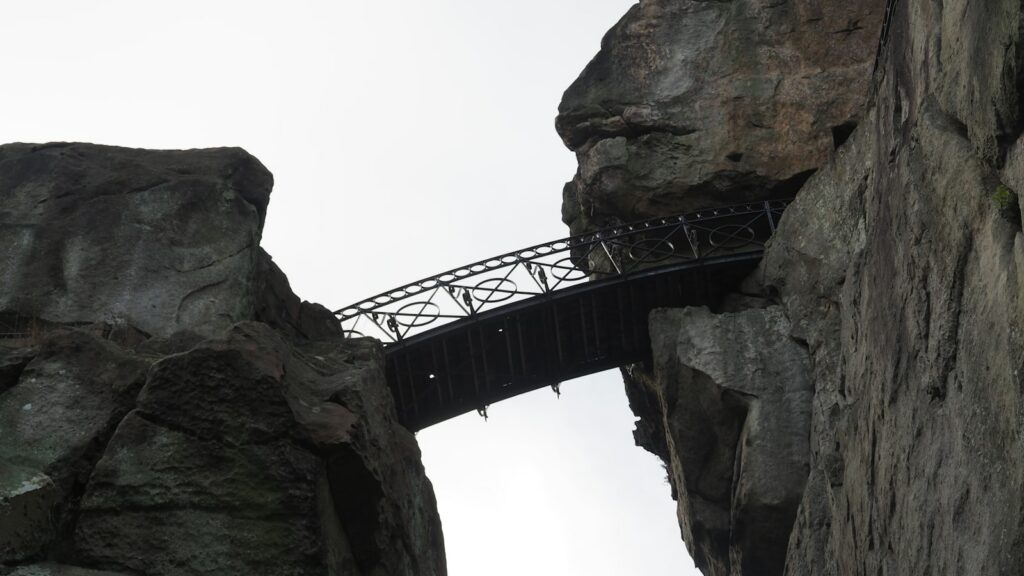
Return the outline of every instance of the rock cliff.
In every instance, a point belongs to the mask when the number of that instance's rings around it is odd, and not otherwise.
[[[284,275],[258,245],[273,179],[258,161],[241,150],[148,151],[78,144],[20,145],[0,146],[0,265],[0,574],[67,576],[102,574],[280,574],[445,575],[443,540],[432,489],[423,471],[414,437],[398,424],[384,377],[382,351],[377,342],[343,339],[330,311],[294,296]]]
[[[801,0],[786,2],[759,0],[713,2],[694,0],[644,0],[635,5],[603,39],[601,50],[567,91],[560,105],[556,126],[566,145],[576,152],[580,167],[564,192],[563,217],[574,231],[701,208],[714,203],[734,203],[771,196],[790,197],[849,134],[858,121],[867,92],[883,10],[882,0],[855,2]]]
[[[576,177],[566,188],[563,216],[572,229],[791,191],[797,194],[758,270],[713,310],[657,311],[650,320],[654,362],[624,370],[630,401],[639,418],[636,441],[665,459],[677,499],[682,535],[699,566],[708,575],[1017,574],[1024,563],[1024,450],[1024,248],[1019,191],[1024,184],[1024,54],[1019,1],[911,0],[866,3],[642,1],[607,35],[600,53],[565,95],[557,128],[581,161]],[[795,108],[787,90],[765,90],[748,71],[797,70],[800,83],[829,77]],[[766,67],[764,58],[782,55],[786,67]],[[728,170],[732,148],[744,170]],[[775,119],[750,121],[751,114]]]

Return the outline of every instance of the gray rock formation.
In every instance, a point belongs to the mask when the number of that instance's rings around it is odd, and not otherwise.
[[[946,2],[939,6],[919,0],[898,3],[878,82],[877,97],[861,127],[830,166],[810,181],[787,216],[763,264],[765,288],[779,294],[794,325],[794,335],[806,341],[814,359],[816,390],[813,415],[812,476],[790,544],[789,574],[1012,574],[1024,564],[1024,468],[1020,463],[1024,367],[1024,241],[1015,191],[1024,186],[1019,140],[1023,126],[1021,6],[1016,2]]]
[[[707,574],[845,575],[850,574],[1018,574],[1024,561],[1024,468],[1021,464],[1024,391],[1024,241],[1019,190],[1024,190],[1022,5],[1010,0],[988,2],[905,0],[887,3],[894,9],[876,73],[869,64],[881,32],[878,5],[815,3],[820,11],[868,10],[863,29],[836,38],[863,36],[857,67],[839,67],[847,81],[832,86],[859,125],[834,152],[822,140],[778,129],[776,150],[806,145],[795,157],[782,153],[768,159],[770,169],[756,168],[767,194],[804,160],[817,171],[800,189],[758,271],[740,288],[746,296],[726,299],[718,315],[693,310],[656,313],[651,319],[655,364],[627,370],[627,392],[639,417],[637,441],[664,458],[677,491],[682,535]],[[649,122],[677,109],[704,112],[739,106],[729,99],[709,103],[706,91],[722,83],[715,64],[737,55],[694,40],[743,32],[740,21],[708,15],[777,10],[807,15],[804,3],[641,2],[607,37],[602,52],[567,95],[559,127],[580,158],[580,171],[567,193],[566,221],[578,229],[602,221],[677,211],[692,189],[716,191],[693,199],[714,204],[749,195],[750,183],[695,163],[725,151],[712,134],[673,157],[666,147],[640,145],[642,138],[686,139],[686,122]],[[761,462],[791,462],[786,474],[764,475],[752,467],[741,431],[750,419],[735,391],[792,363],[779,353],[752,359],[741,351],[751,342],[757,350],[784,345],[810,364],[810,389],[796,404],[779,403],[761,412],[781,418],[800,404],[809,442],[799,445],[795,428],[785,441],[759,444]],[[742,493],[766,478],[785,504],[772,525],[750,521],[762,512]],[[730,142],[758,143],[761,128],[718,118],[715,125],[735,131]],[[760,54],[780,53],[764,35],[777,20],[756,20],[763,28],[750,33]],[[789,107],[784,116],[806,118],[831,114],[829,101],[808,99],[808,117]],[[720,368],[722,349],[741,357],[749,372],[728,373]],[[671,107],[665,105],[664,87],[693,86]],[[767,114],[784,107],[786,92],[768,94]],[[692,64],[681,77],[668,55],[685,55]],[[737,93],[745,100],[763,97],[755,82]],[[754,564],[749,545],[771,544]],[[661,32],[693,26],[691,34]],[[664,18],[683,10],[691,19]],[[736,68],[755,60],[738,58]]]
[[[80,144],[0,145],[0,244],[6,247],[0,258],[0,310],[66,323],[101,321],[132,326],[149,334],[163,336],[187,329],[211,336],[234,323],[252,317],[260,236],[273,181],[271,175],[256,159],[239,149],[152,151]]]
[[[807,350],[788,337],[789,325],[779,306],[728,314],[714,314],[707,309],[655,310],[650,321],[654,362],[649,373],[633,370],[631,397],[646,396],[663,417],[655,424],[677,501],[682,531],[696,564],[709,576],[726,576],[730,574],[779,574],[784,564],[789,531],[792,527],[809,468],[809,441],[812,386]]]
[[[440,520],[414,437],[398,424],[384,376],[382,350],[376,341],[343,339],[330,311],[295,297],[284,275],[258,246],[271,175],[241,150],[154,152],[76,145],[0,147],[0,238],[22,238],[6,260],[0,260],[0,373],[0,574],[55,576],[249,574],[444,575],[446,571]]]
[[[867,93],[884,4],[883,0],[852,2],[829,0],[707,2],[698,0],[642,0],[603,39],[601,50],[563,97],[556,126],[565,143],[578,154],[579,171],[564,193],[563,218],[575,232],[633,220],[682,212],[715,205],[791,195],[855,127]]]

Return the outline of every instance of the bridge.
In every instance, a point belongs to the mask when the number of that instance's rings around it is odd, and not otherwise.
[[[710,209],[631,224],[533,246],[461,267],[385,292],[334,312],[349,337],[372,336],[385,342],[386,374],[400,421],[413,432],[475,409],[485,415],[489,404],[547,386],[557,389],[560,382],[615,367],[650,360],[651,352],[647,324],[648,313],[655,308],[713,304],[756,267],[788,201],[776,200]]]

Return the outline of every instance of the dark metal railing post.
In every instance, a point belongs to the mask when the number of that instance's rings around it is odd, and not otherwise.
[[[695,259],[700,259],[701,256],[700,251],[699,243],[697,238],[696,231],[691,228],[684,222],[683,225],[683,229],[686,236],[687,240],[691,247]]]

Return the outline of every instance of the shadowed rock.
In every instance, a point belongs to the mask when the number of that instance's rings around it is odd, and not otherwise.
[[[52,576],[259,574],[273,575],[442,576],[446,573],[443,539],[433,495],[412,434],[397,424],[385,378],[379,342],[343,340],[338,322],[325,307],[298,299],[282,271],[258,245],[271,185],[270,173],[242,150],[148,151],[79,144],[19,145],[0,145],[0,242],[12,248],[0,254],[0,551],[0,574]],[[46,558],[63,564],[38,564]]]

